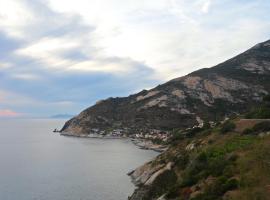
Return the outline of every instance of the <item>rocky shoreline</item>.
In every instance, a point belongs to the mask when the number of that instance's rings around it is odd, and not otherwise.
[[[90,134],[92,135],[87,134],[83,134],[77,135],[79,134],[74,134],[66,132],[64,133],[60,133],[61,136],[73,137],[84,138],[90,138],[105,139],[125,139],[128,137],[120,136],[108,136],[104,135],[106,136],[95,134]]]
[[[95,134],[74,134],[67,132],[60,132],[61,137],[62,136],[73,137],[86,138],[90,138],[107,139],[130,139],[134,145],[135,145],[141,149],[148,150],[152,150],[161,153],[167,150],[167,146],[158,144],[154,144],[151,140],[135,139],[130,137],[124,136],[111,136]]]
[[[140,149],[151,150],[161,153],[167,150],[168,148],[167,146],[158,144],[154,144],[152,141],[148,140],[132,139],[130,140],[132,141],[134,145],[138,146]]]
[[[132,195],[128,197],[128,200],[142,200],[145,195],[148,191],[150,186],[151,186],[158,176],[159,176],[165,172],[171,170],[174,164],[175,163],[170,162],[166,164],[161,164],[154,166],[152,165],[152,161],[150,161],[132,171],[127,174],[131,177],[132,183],[137,187],[134,191]],[[162,198],[163,197],[159,198],[162,199]]]

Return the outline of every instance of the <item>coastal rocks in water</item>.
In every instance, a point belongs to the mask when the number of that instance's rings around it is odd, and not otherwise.
[[[174,163],[170,162],[168,163],[164,166],[164,167],[157,171],[153,174],[151,176],[145,183],[146,186],[148,186],[152,184],[158,176],[165,172],[167,170],[171,170],[173,165],[173,164]]]
[[[128,175],[132,176],[131,177],[135,185],[139,186],[140,187],[136,189],[133,194],[129,199],[132,200],[143,200],[151,190],[152,185],[157,179],[168,171],[171,171],[173,164],[174,163],[170,162],[166,164],[161,164],[153,165],[153,162],[149,162],[144,165],[136,169]],[[166,197],[161,197],[158,199],[163,199]]]
[[[139,185],[145,184],[153,174],[163,168],[164,168],[164,164],[155,165],[154,167],[153,167],[151,162],[149,162],[143,165],[144,166],[139,167],[132,172],[134,173],[130,174],[130,176],[132,178],[132,182],[136,185],[138,186]]]
[[[133,142],[134,144],[142,149],[151,150],[158,152],[165,152],[163,151],[167,150],[167,146],[158,144],[154,144],[151,140],[143,140],[137,139],[139,140],[133,140]]]

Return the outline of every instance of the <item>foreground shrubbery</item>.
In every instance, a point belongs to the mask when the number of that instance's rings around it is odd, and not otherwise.
[[[257,136],[235,136],[227,140],[223,145],[219,146],[215,145],[204,150],[198,153],[195,158],[186,158],[183,163],[183,157],[175,164],[180,165],[179,170],[184,170],[181,176],[180,182],[172,186],[167,194],[168,199],[173,199],[177,197],[182,196],[186,193],[190,192],[188,188],[200,183],[202,180],[206,180],[208,177],[212,177],[215,181],[205,187],[202,193],[194,198],[194,200],[211,200],[218,199],[224,195],[228,191],[233,190],[239,187],[239,183],[237,179],[234,178],[236,167],[235,168],[238,158],[237,151],[242,151],[246,150],[252,145],[258,141]]]
[[[226,133],[234,130],[236,126],[233,122],[229,121],[226,121],[221,127],[220,131],[223,135],[224,134]]]
[[[153,185],[149,190],[147,200],[158,197],[165,194],[167,200],[220,200],[228,197],[232,200],[245,199],[243,200],[268,199],[270,192],[267,185],[270,185],[270,137],[265,134],[263,138],[256,136],[261,133],[270,131],[270,122],[266,121],[258,123],[252,128],[244,131],[247,135],[243,135],[233,131],[236,127],[232,119],[222,124],[212,127],[208,125],[202,128],[196,128],[182,131],[178,130],[173,132],[172,140],[170,140],[171,147],[170,151],[163,155],[163,164],[170,162],[174,163],[173,169],[158,177]],[[258,110],[251,115],[258,117],[267,116],[265,111]],[[194,144],[194,148],[188,148],[189,144]],[[267,107],[267,104],[263,105]]]
[[[245,115],[245,118],[250,119],[269,119],[270,117],[270,107],[268,106],[264,106],[266,105],[262,106],[258,108],[254,109],[250,112]]]
[[[252,110],[245,115],[246,118],[249,119],[269,119],[270,117],[270,95],[268,95],[263,98],[263,104],[258,107]]]
[[[262,132],[266,132],[270,131],[270,121],[263,121],[265,122],[261,122],[257,124],[252,128],[245,129],[243,132],[243,134],[258,134]]]
[[[164,172],[155,179],[152,185],[151,187],[150,185],[149,191],[147,197],[146,196],[144,200],[147,200],[152,199],[161,195],[168,190],[169,190],[170,187],[176,183],[177,177],[174,171],[172,170],[167,170]]]
[[[194,200],[214,200],[221,199],[221,196],[228,191],[233,190],[238,188],[239,182],[237,179],[228,179],[224,177],[220,177],[212,184],[207,187],[204,193],[198,195],[194,198],[191,199]]]

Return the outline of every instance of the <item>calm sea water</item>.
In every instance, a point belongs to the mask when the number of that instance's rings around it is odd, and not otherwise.
[[[64,122],[63,120],[0,120],[0,199],[3,200],[126,200],[128,196],[133,192],[134,187],[126,173],[156,156],[157,152],[140,150],[128,140],[122,139],[86,139],[80,138],[64,137],[52,132],[53,128],[61,128]]]

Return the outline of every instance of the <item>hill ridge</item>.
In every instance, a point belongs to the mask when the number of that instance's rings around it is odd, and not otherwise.
[[[254,105],[261,102],[263,96],[270,93],[270,39],[254,46],[250,49],[230,59],[211,68],[206,68],[195,71],[185,76],[173,79],[150,90],[143,90],[137,94],[133,94],[127,97],[115,98],[109,98],[98,102],[67,122],[63,127],[62,132],[75,135],[86,134],[90,134],[93,129],[97,129],[101,131],[105,131],[109,129],[119,129],[124,130],[129,134],[135,133],[137,130],[144,131],[149,131],[150,129],[169,130],[176,128],[185,128],[196,125],[204,121],[220,121],[226,117],[247,111]]]

